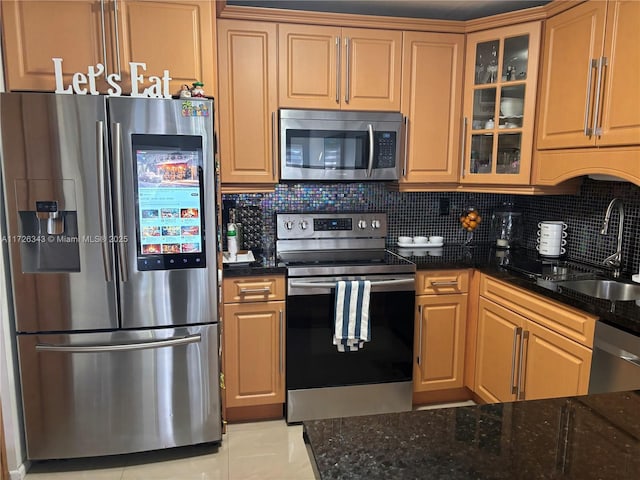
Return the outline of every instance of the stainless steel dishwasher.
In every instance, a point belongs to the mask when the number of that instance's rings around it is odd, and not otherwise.
[[[599,393],[640,389],[640,337],[602,322],[597,322],[596,326],[589,389],[589,393]]]

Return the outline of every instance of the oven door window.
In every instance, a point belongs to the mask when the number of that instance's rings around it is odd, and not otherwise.
[[[286,166],[308,169],[318,169],[355,170],[368,168],[369,150],[369,136],[367,131],[312,130],[288,129],[286,133]]]
[[[287,300],[287,366],[286,377],[287,389],[294,389],[408,381],[412,379],[413,328],[415,293],[411,292],[399,292],[371,293],[370,301],[371,341],[365,343],[363,349],[353,352],[338,352],[333,340],[335,294],[290,296]]]

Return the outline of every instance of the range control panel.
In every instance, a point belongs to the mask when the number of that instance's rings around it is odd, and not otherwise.
[[[384,238],[387,234],[387,213],[370,213],[276,213],[276,219],[277,227],[276,231],[277,239],[332,238]]]

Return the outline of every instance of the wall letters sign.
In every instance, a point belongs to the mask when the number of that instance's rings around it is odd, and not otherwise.
[[[96,86],[96,78],[100,77],[105,71],[104,66],[99,63],[95,66],[88,66],[87,74],[77,72],[73,74],[71,85],[64,86],[62,70],[62,58],[53,58],[56,86],[55,94],[77,94],[84,95],[88,93],[92,95],[99,95]],[[149,77],[150,86],[139,91],[144,81],[144,75],[138,71],[146,71],[146,64],[138,62],[129,62],[130,69],[131,89],[131,97],[170,98],[169,83],[170,79],[168,70],[163,70],[163,77],[153,76]],[[112,73],[106,76],[106,80],[110,87],[106,93],[110,96],[120,96],[123,88],[118,84],[122,80],[120,74]]]

